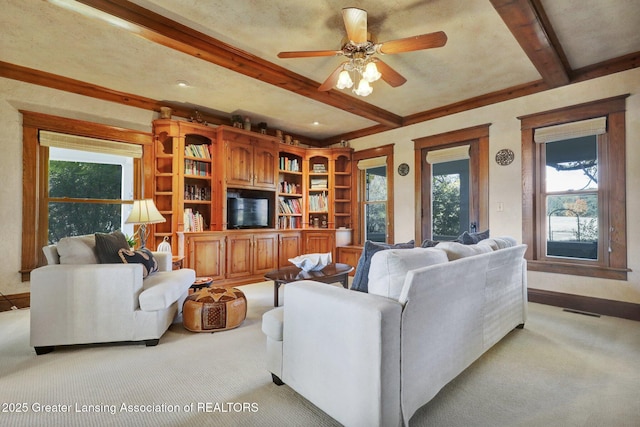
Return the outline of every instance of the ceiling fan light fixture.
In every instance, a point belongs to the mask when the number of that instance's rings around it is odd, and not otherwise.
[[[361,79],[358,84],[357,88],[353,90],[354,93],[359,96],[365,97],[372,93],[373,89],[370,85],[368,81],[364,79]]]
[[[353,85],[353,81],[348,71],[346,70],[342,70],[339,75],[339,77],[336,86],[339,89],[351,88]]]
[[[362,74],[362,78],[367,81],[367,82],[372,83],[376,81],[381,78],[381,74],[378,70],[375,64],[375,62],[369,62],[366,66],[364,71]]]

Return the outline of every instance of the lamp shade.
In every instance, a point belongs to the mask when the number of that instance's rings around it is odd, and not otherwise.
[[[144,199],[140,200],[134,200],[132,210],[125,223],[142,224],[148,224],[165,222],[166,220],[157,209],[152,199]]]

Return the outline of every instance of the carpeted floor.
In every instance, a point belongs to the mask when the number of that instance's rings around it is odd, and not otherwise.
[[[173,325],[155,348],[136,345],[81,346],[56,349],[53,353],[37,357],[29,344],[29,310],[0,312],[0,425],[31,426],[334,426],[339,424],[286,386],[276,387],[264,367],[265,339],[260,330],[261,315],[272,307],[272,284],[265,282],[241,287],[249,301],[248,317],[241,327],[225,332],[196,334],[184,330],[181,325]],[[608,317],[597,318],[565,312],[555,307],[530,304],[529,319],[524,330],[515,330],[445,388],[412,418],[410,426],[639,426],[640,418],[640,323]]]

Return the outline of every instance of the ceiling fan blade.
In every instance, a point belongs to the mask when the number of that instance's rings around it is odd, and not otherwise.
[[[341,71],[342,71],[343,67],[346,62],[343,62],[336,68],[322,84],[318,89],[318,91],[328,91],[335,87],[339,77]]]
[[[376,66],[381,74],[381,78],[392,87],[397,87],[402,85],[406,82],[406,78],[405,78],[381,60],[377,59],[376,62]]]
[[[443,47],[447,41],[447,37],[445,33],[441,31],[437,32],[426,34],[400,39],[385,42],[380,44],[378,48],[378,51],[383,54],[392,54],[419,50],[431,48]]]
[[[347,35],[350,40],[355,43],[363,43],[367,42],[367,13],[365,10],[357,8],[343,8],[342,13]]]
[[[297,51],[281,52],[276,55],[280,58],[292,58],[311,57],[315,57],[336,56],[344,54],[341,50],[324,50],[322,51]]]

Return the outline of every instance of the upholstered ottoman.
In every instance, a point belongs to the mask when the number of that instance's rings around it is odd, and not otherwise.
[[[203,288],[187,297],[183,305],[183,324],[186,329],[195,332],[212,332],[225,330],[234,328],[240,325],[246,317],[247,307],[247,303],[246,298],[243,292],[236,288]]]

